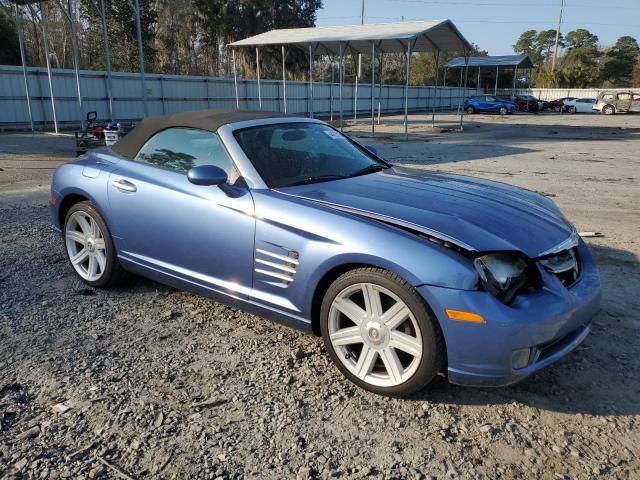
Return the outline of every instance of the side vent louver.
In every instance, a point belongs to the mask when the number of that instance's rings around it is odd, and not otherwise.
[[[299,264],[299,256],[298,252],[294,251],[283,250],[283,254],[273,252],[257,248],[256,251],[255,264],[256,262],[255,272],[276,279],[280,280],[282,284],[287,285],[293,282],[297,267]]]

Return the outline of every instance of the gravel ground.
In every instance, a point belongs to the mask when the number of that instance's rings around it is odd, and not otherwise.
[[[391,399],[369,394],[348,383],[330,363],[320,340],[228,307],[137,277],[117,291],[93,291],[76,280],[65,258],[61,238],[48,226],[47,189],[52,167],[73,155],[72,138],[0,134],[0,477],[53,479],[60,478],[431,478],[516,479],[640,478],[640,361],[637,355],[640,338],[639,189],[640,116],[568,116],[552,115],[499,117],[476,115],[463,132],[430,133],[408,142],[397,141],[398,119],[388,119],[373,143],[385,159],[418,167],[484,176],[541,191],[554,198],[580,230],[602,231],[604,237],[589,240],[601,270],[604,293],[602,312],[596,317],[593,331],[581,347],[557,364],[510,388],[478,389],[455,387],[439,376],[425,392],[408,399]],[[362,134],[357,126],[350,128],[355,136]]]

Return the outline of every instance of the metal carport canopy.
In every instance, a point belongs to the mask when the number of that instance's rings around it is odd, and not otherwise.
[[[238,41],[231,43],[231,47],[250,47],[292,45],[303,47],[312,45],[318,54],[337,54],[341,47],[348,45],[348,48],[359,53],[368,54],[371,50],[371,44],[375,42],[376,48],[386,53],[401,53],[406,51],[407,42],[415,42],[411,48],[412,52],[452,52],[471,51],[472,47],[451,21],[447,20],[432,20],[391,23],[285,29],[276,29]]]
[[[533,68],[533,64],[527,54],[522,54],[520,55],[490,56],[467,57],[457,57],[449,61],[445,66],[448,68],[459,68],[467,66],[471,68],[476,67],[490,67]]]

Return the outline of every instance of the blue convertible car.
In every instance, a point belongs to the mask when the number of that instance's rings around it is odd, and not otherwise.
[[[584,339],[599,305],[600,290],[598,273],[588,249],[552,201],[537,193],[486,180],[394,167],[320,120],[243,111],[202,111],[146,119],[111,148],[96,149],[55,170],[50,200],[53,223],[62,232],[71,267],[84,282],[97,288],[115,285],[127,270],[323,336],[329,355],[344,375],[362,388],[388,395],[405,395],[423,388],[438,372],[445,371],[452,383],[471,385],[509,385],[566,355]]]
[[[476,95],[465,100],[463,108],[469,114],[485,112],[494,112],[503,115],[513,113],[518,110],[516,104],[512,102],[498,99],[490,95]]]

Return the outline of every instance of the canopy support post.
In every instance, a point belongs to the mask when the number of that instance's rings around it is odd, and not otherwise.
[[[283,95],[283,99],[284,113],[287,113],[287,107],[286,86],[286,81],[285,60],[285,49],[284,45],[281,46],[282,62],[282,73]]]
[[[512,91],[512,95],[515,95],[516,84],[517,74],[517,66],[515,66],[514,69],[513,84]]]
[[[467,92],[468,69],[469,59],[469,53],[465,48],[464,55],[465,60],[464,73],[463,96],[461,104],[460,113],[460,129],[462,132],[463,128],[464,110],[462,109],[462,105],[466,96]]]
[[[71,0],[68,0],[67,5],[67,10],[65,14],[69,20],[71,32],[71,40],[73,52],[73,57],[78,101],[80,112],[80,122],[83,130],[85,127],[85,121],[79,74],[79,63],[80,61],[78,49],[76,29],[74,20]]]
[[[43,3],[40,3],[40,9],[42,13],[43,28],[44,44],[44,48],[46,60],[47,73],[48,77],[49,88],[51,100],[52,112],[54,127],[55,134],[59,133],[56,110],[55,101],[53,90],[50,59],[49,57],[48,34],[48,12]]]
[[[333,90],[334,76],[335,58],[332,54],[330,57],[331,69],[330,91],[330,121],[333,122]]]
[[[362,55],[358,54],[358,63],[356,67],[355,83],[354,87],[353,108],[353,115],[354,120],[357,120],[357,111],[358,91],[359,81],[361,62],[361,56]]]
[[[104,52],[105,58],[105,63],[107,71],[107,76],[108,104],[110,121],[114,119],[113,110],[113,98],[112,75],[111,66],[110,49],[109,44],[104,0],[100,0],[100,11],[99,11],[101,19],[103,31]]]
[[[33,132],[35,132],[31,102],[30,97],[30,93],[26,68],[26,57],[24,47],[24,43],[22,25],[20,13],[18,7],[17,2],[15,5],[16,21],[19,43],[20,53],[23,73],[27,104],[31,130]]]
[[[411,67],[412,46],[411,44],[412,40],[409,40],[407,44],[407,50],[406,73],[405,91],[404,108],[404,122],[405,136],[405,140],[408,140],[408,98]]]
[[[479,89],[481,85],[481,68],[482,67],[478,66],[477,87]]]
[[[148,112],[145,71],[144,62],[144,55],[142,37],[141,29],[140,6],[139,0],[134,0],[135,4],[133,5],[134,9],[136,25],[136,32],[138,45],[139,61],[140,74],[142,90],[142,96],[144,116],[147,117],[149,113]]]
[[[237,77],[236,58],[236,52],[234,47],[232,50],[232,62],[233,68],[234,82],[235,94],[236,104],[236,108],[239,109],[239,104],[238,83]]]
[[[494,96],[497,96],[498,83],[499,73],[499,65],[496,65],[496,76],[494,88]]]
[[[309,45],[309,59],[310,57],[309,64],[309,100],[310,98],[309,105],[310,117],[314,119],[314,109],[313,74],[314,50],[313,45]]]
[[[339,107],[340,129],[342,132],[344,127],[343,114],[343,87],[344,65],[343,66],[344,58],[344,48],[342,43],[339,48],[339,103],[340,101]]]
[[[259,46],[258,48],[257,46],[255,50],[256,54],[256,68],[257,84],[258,98],[259,110],[262,110],[262,100],[261,91],[260,70],[260,69]]]
[[[375,43],[371,41],[371,136],[374,137],[375,135]]]
[[[380,71],[379,78],[378,101],[377,124],[380,125],[381,115],[382,87],[383,89],[383,67],[384,51],[380,48]]]
[[[436,89],[435,93],[438,93],[439,68],[439,63],[440,51],[441,50],[437,49],[434,53],[435,57],[435,89]],[[435,98],[432,98],[432,129],[435,128],[435,115],[436,111]]]

